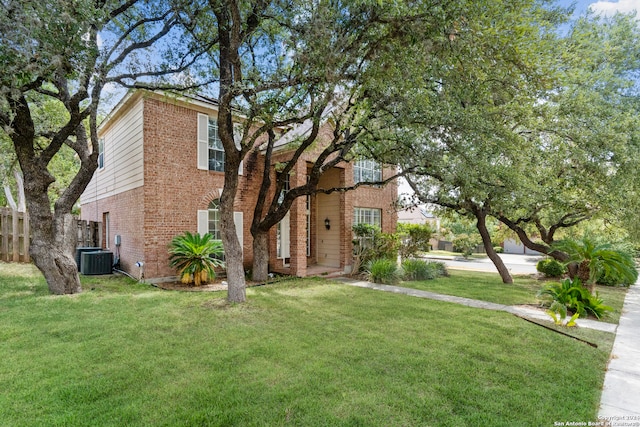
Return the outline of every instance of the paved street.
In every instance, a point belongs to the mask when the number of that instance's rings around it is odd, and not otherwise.
[[[444,262],[449,267],[455,269],[464,269],[477,271],[498,272],[494,265],[488,257],[477,259],[473,258],[466,260],[462,257],[452,257],[433,255],[427,254],[426,259],[436,259]],[[512,274],[531,274],[536,273],[536,264],[542,257],[538,255],[499,254],[507,267]]]

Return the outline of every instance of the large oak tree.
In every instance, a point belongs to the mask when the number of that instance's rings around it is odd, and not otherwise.
[[[138,79],[148,83],[163,76],[186,70],[198,57],[193,45],[170,46],[169,42],[177,35],[177,30],[189,26],[179,11],[177,3],[136,0],[94,0],[25,2],[10,0],[0,3],[0,32],[2,36],[0,47],[0,119],[1,131],[10,139],[24,177],[25,198],[31,226],[30,254],[35,264],[42,272],[52,293],[59,294],[77,293],[81,289],[74,258],[76,227],[71,214],[74,205],[95,172],[98,157],[97,116],[101,94],[106,85],[119,83],[131,85]],[[60,187],[59,196],[53,204],[49,197],[49,190],[56,181],[52,165],[53,158],[71,149],[79,161],[78,170],[65,188]],[[54,102],[62,112],[56,121],[43,122],[38,110]],[[152,47],[155,60],[148,60]]]

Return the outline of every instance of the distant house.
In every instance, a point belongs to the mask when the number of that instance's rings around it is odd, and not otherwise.
[[[81,199],[81,219],[103,222],[103,242],[107,249],[118,252],[122,269],[132,274],[137,274],[136,262],[143,262],[147,279],[158,280],[175,276],[176,272],[169,266],[167,249],[171,238],[186,231],[209,233],[220,239],[218,201],[223,185],[224,151],[217,135],[217,103],[202,97],[166,96],[160,93],[139,90],[129,92],[120,102],[100,126],[98,168]],[[350,271],[352,263],[352,225],[365,222],[378,225],[386,232],[395,232],[397,216],[391,205],[397,200],[397,186],[393,183],[383,187],[362,186],[353,191],[302,197],[295,201],[286,217],[270,233],[270,270],[300,276],[323,270]],[[256,150],[246,157],[240,168],[239,191],[235,202],[234,217],[237,234],[243,248],[243,263],[249,269],[253,259],[252,239],[250,229],[264,162],[260,151]],[[357,162],[342,163],[324,173],[318,186],[322,188],[350,186],[355,182],[390,177],[394,172],[394,168],[383,168],[374,161],[365,160]],[[291,188],[306,182],[312,154],[306,154],[289,177]],[[277,144],[271,167],[290,158],[291,150],[287,144]],[[321,130],[320,145],[323,133],[328,137],[329,127]],[[115,246],[115,236],[119,236],[120,246]]]
[[[398,211],[398,223],[417,224],[429,224],[434,232],[437,232],[440,228],[440,221],[434,214],[419,206],[414,206],[409,208],[403,209]]]
[[[518,240],[511,238],[505,239],[503,247],[504,253],[513,254],[524,254],[537,255],[541,255],[541,253],[537,251],[530,249],[525,246]]]

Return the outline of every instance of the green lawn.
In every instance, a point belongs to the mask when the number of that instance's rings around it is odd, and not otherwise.
[[[423,290],[443,294],[470,298],[508,305],[536,304],[540,303],[536,295],[541,288],[545,285],[545,281],[541,281],[526,275],[514,276],[514,284],[504,284],[497,273],[488,273],[449,269],[450,277],[445,277],[432,280],[409,282],[402,282],[400,286]],[[597,291],[606,304],[615,309],[602,320],[613,323],[618,323],[627,288],[617,287],[598,286]]]
[[[103,426],[200,426],[204,425],[271,426],[286,425],[309,426],[543,426],[566,420],[594,420],[613,335],[594,331],[589,337],[599,345],[597,349],[531,324],[512,315],[332,283],[322,279],[292,280],[247,290],[249,302],[242,305],[227,305],[224,293],[192,293],[161,290],[112,276],[84,280],[85,293],[72,296],[49,296],[41,276],[32,267],[0,264],[0,426],[98,425]]]

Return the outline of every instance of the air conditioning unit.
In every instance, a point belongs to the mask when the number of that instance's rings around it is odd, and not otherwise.
[[[81,252],[81,273],[84,275],[93,275],[110,274],[112,273],[113,257],[113,253],[108,251],[97,251],[93,252]]]
[[[82,271],[81,270],[81,254],[84,252],[93,252],[100,251],[103,249],[99,247],[77,247],[76,249],[75,260],[78,268],[78,272]]]

